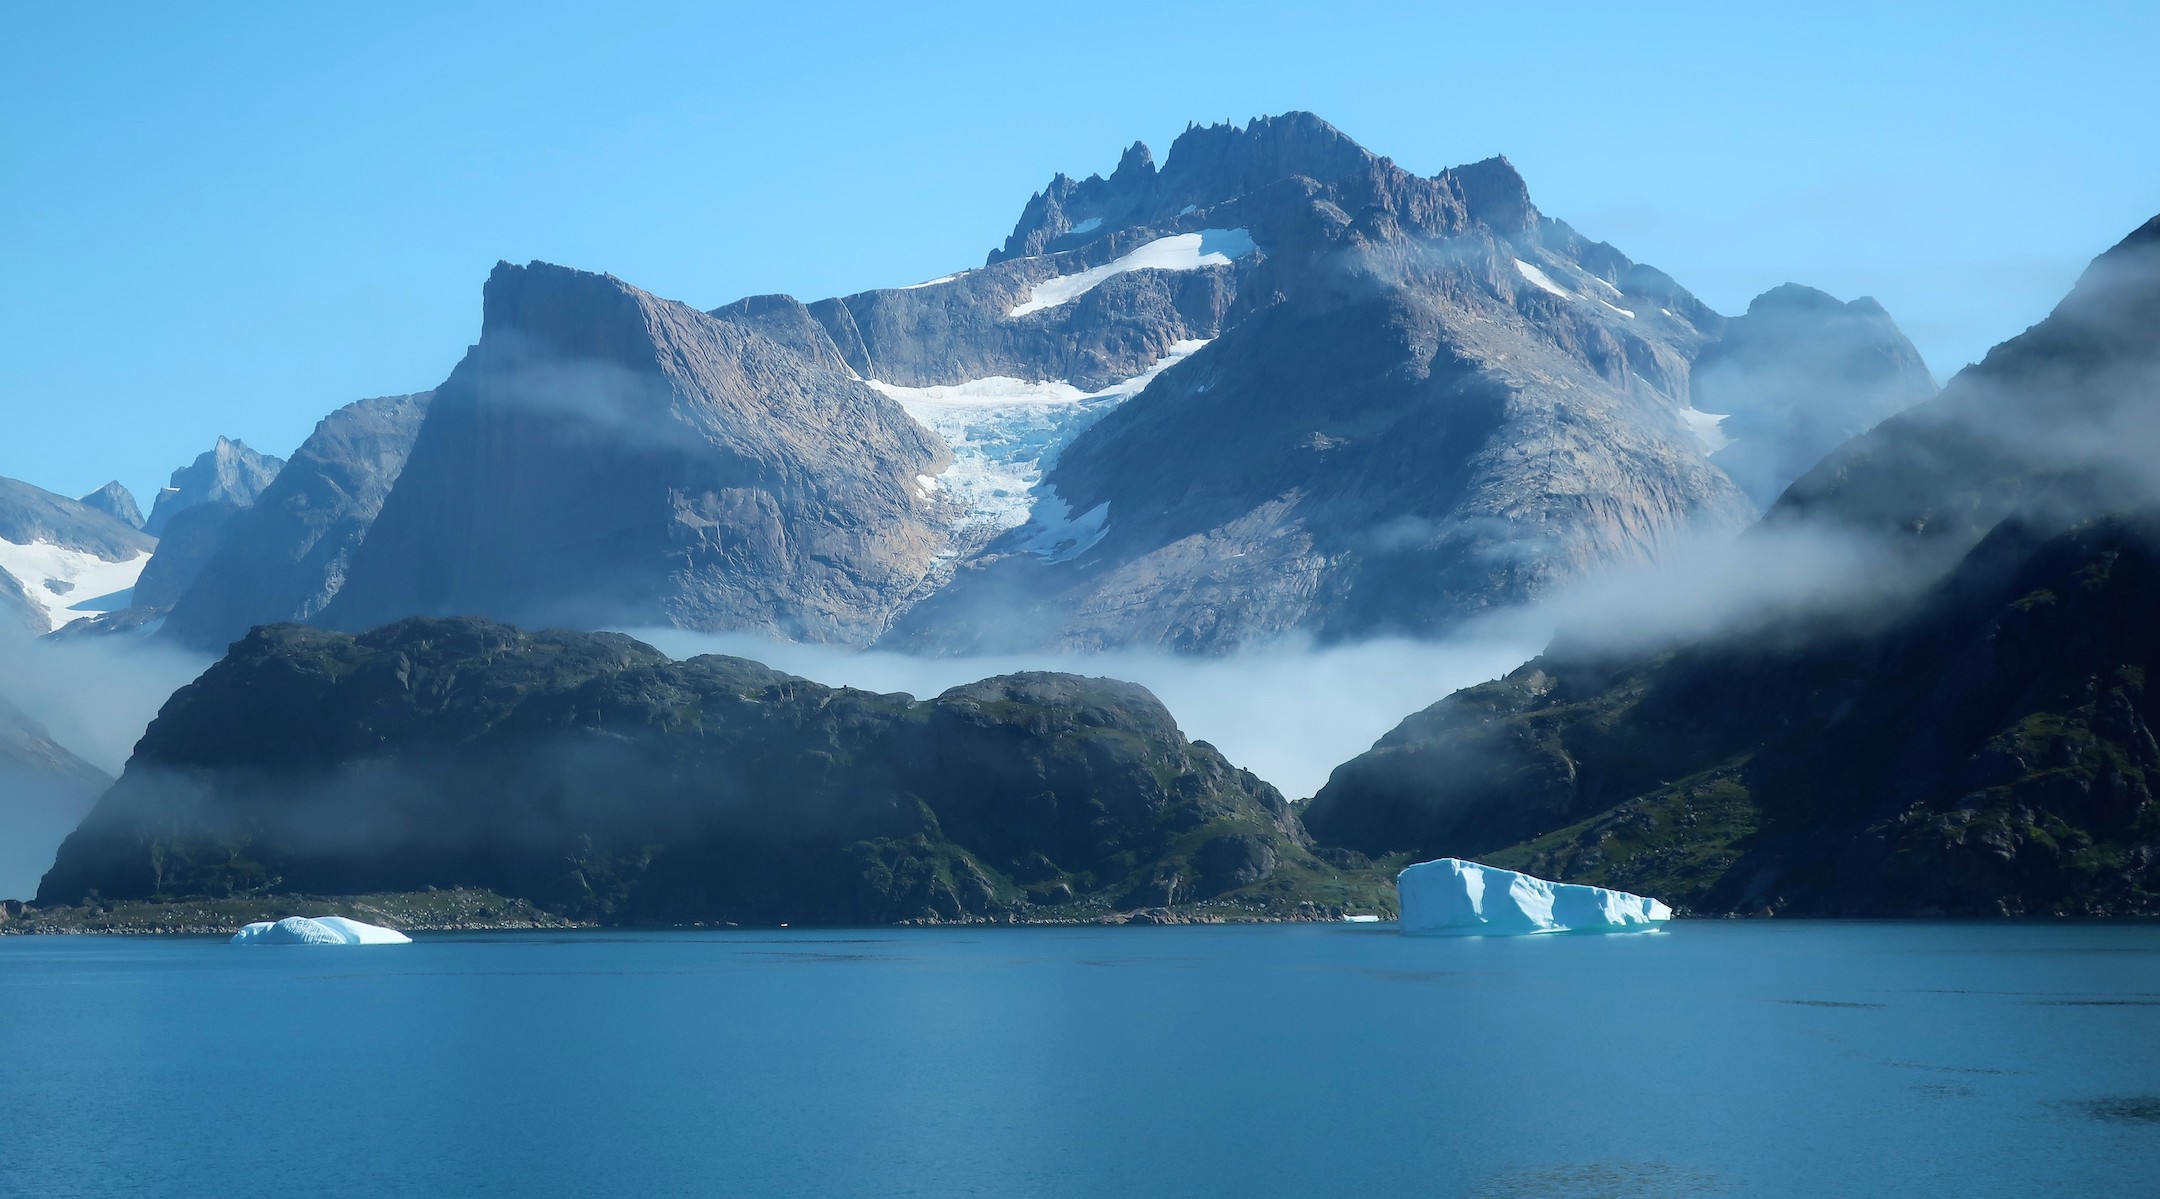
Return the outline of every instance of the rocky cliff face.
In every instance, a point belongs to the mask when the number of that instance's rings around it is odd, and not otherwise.
[[[326,417],[252,505],[231,515],[188,585],[165,598],[156,593],[138,595],[138,602],[170,604],[164,635],[193,648],[220,650],[256,625],[315,618],[345,584],[354,555],[373,524],[412,447],[433,393],[360,400]],[[145,592],[152,592],[147,581],[166,557],[162,552],[146,573]]]
[[[34,894],[39,879],[51,866],[56,848],[113,780],[52,741],[35,721],[6,701],[0,699],[0,898],[26,899]]]
[[[1704,348],[1693,370],[1693,403],[1702,412],[1723,415],[1713,436],[1724,444],[1710,456],[1760,507],[1768,509],[1789,484],[1815,466],[1826,454],[1887,418],[1928,399],[1937,391],[1921,356],[1878,303],[1866,296],[1846,304],[1816,289],[1788,283],[1756,297],[1744,315],[1727,321],[1720,339]]]
[[[174,471],[168,486],[159,492],[144,528],[153,536],[162,536],[168,525],[178,513],[201,503],[222,502],[237,508],[246,507],[275,478],[284,460],[257,452],[240,441],[219,437],[214,445],[191,464]]]
[[[737,658],[705,657],[676,663],[619,634],[522,633],[478,620],[410,620],[357,637],[287,625],[256,630],[164,708],[118,782],[63,848],[40,901],[217,895],[252,889],[317,895],[479,886],[564,913],[616,922],[733,921],[842,922],[1072,913],[1230,897],[1268,911],[1310,896],[1334,872],[1311,856],[1281,796],[1204,744],[1187,742],[1153,696],[1129,684],[1042,673],[986,679],[927,701],[824,687]]]
[[[322,621],[354,629],[413,614],[475,612],[540,624],[670,623],[692,627],[754,629],[799,639],[864,641],[874,636],[923,579],[944,544],[918,478],[940,470],[947,452],[890,401],[851,377],[750,327],[648,295],[615,279],[542,265],[500,265],[488,282],[482,338],[433,399],[403,470]]]
[[[2120,913],[2160,911],[2160,818],[2147,773],[2159,765],[2143,683],[2157,645],[2148,615],[2160,594],[2160,491],[2143,468],[2160,444],[2149,417],[2160,287],[2159,221],[2103,256],[2052,316],[1953,380],[1936,399],[1847,444],[1785,494],[1760,537],[1811,521],[1816,534],[1890,540],[1919,571],[1946,557],[1956,565],[1908,605],[1787,619],[1648,656],[1561,645],[1503,681],[1463,691],[1410,718],[1367,753],[1338,769],[1304,815],[1319,840],[1373,854],[1472,856],[1540,874],[1654,892],[1701,910],[1860,914]]]

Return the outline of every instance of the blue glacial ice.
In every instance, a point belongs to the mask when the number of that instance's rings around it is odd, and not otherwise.
[[[334,916],[309,918],[296,916],[272,922],[267,921],[248,924],[230,939],[236,944],[285,945],[303,944],[318,945],[409,944],[411,938],[395,930]]]
[[[1402,932],[1462,935],[1515,935],[1558,932],[1640,930],[1671,919],[1672,912],[1662,901],[1621,891],[1583,885],[1560,883],[1459,859],[1447,858],[1411,865],[1399,873],[1397,883],[1401,912],[1399,926]]]

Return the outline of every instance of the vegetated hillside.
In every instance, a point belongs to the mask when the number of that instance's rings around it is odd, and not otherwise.
[[[1233,915],[1319,914],[1322,905],[1387,903],[1384,881],[1338,871],[1313,855],[1280,794],[1203,743],[1187,742],[1159,702],[1134,684],[1053,674],[1002,675],[925,700],[824,687],[741,659],[711,656],[675,662],[623,635],[522,631],[471,618],[409,620],[357,636],[286,625],[258,629],[166,705],[118,782],[65,845],[39,892],[40,903],[217,897],[239,894],[354,895],[460,887],[484,889],[564,915],[612,923],[741,922],[835,923],[974,918],[1061,919],[1206,901]]]

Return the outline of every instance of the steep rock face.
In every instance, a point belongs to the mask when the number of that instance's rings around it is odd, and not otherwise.
[[[403,470],[322,621],[354,629],[413,614],[475,612],[540,624],[671,623],[688,627],[757,629],[790,638],[860,642],[874,636],[926,573],[943,543],[916,478],[942,468],[946,451],[889,401],[859,382],[751,328],[648,295],[613,278],[538,264],[497,267],[486,288],[483,337],[436,393]]]
[[[80,498],[80,502],[89,507],[102,511],[132,528],[140,529],[144,527],[145,520],[132,493],[117,481],[112,481],[93,492]]]
[[[39,879],[53,863],[56,848],[113,780],[52,741],[38,725],[19,709],[0,699],[0,898],[26,899],[34,894]]]
[[[151,618],[169,608],[189,589],[195,585],[219,551],[235,519],[248,509],[227,499],[212,499],[191,504],[175,513],[165,522],[154,556],[144,566],[130,602],[130,617]]]
[[[354,557],[406,462],[433,393],[364,399],[334,412],[322,422],[252,505],[233,514],[188,586],[172,591],[163,635],[194,648],[221,649],[256,625],[315,618],[344,585]],[[151,577],[166,560],[162,552],[145,575],[137,603],[155,603],[161,595],[150,587]]]
[[[284,464],[282,459],[257,452],[240,441],[219,436],[214,446],[189,465],[173,471],[169,484],[156,497],[144,530],[154,536],[162,536],[168,525],[179,512],[201,503],[224,502],[236,508],[247,507],[272,480]]]
[[[572,914],[628,922],[711,920],[838,922],[1026,913],[1074,904],[1140,906],[1238,894],[1262,904],[1330,871],[1309,854],[1281,796],[1204,744],[1187,742],[1154,697],[1129,683],[1039,673],[987,679],[927,701],[823,687],[740,659],[707,656],[676,663],[620,634],[525,633],[483,621],[415,619],[356,637],[287,625],[258,629],[164,708],[118,783],[66,844],[40,891],[41,901],[224,894],[253,887],[318,895],[476,885]]]
[[[2148,615],[2160,594],[2160,493],[2144,468],[2160,445],[2149,419],[2160,258],[2142,249],[2160,235],[2158,222],[2102,257],[2053,315],[1953,380],[1937,398],[1853,441],[1785,493],[1761,537],[1814,521],[1813,534],[1892,540],[1920,575],[1953,554],[1955,567],[1908,603],[1784,617],[1657,654],[1599,653],[1585,643],[1558,646],[1505,680],[1460,692],[1412,718],[1333,776],[1304,815],[1319,841],[1369,853],[1471,856],[1540,874],[1667,895],[1697,909],[1835,914],[2160,911],[2160,821],[2147,774],[2158,765],[2143,682],[2159,643]]]
[[[1887,418],[1931,397],[1937,391],[1921,356],[1878,303],[1866,296],[1846,304],[1816,289],[1788,283],[1756,297],[1744,315],[1726,322],[1721,339],[1705,347],[1693,370],[1693,404],[1699,411],[1724,415],[1714,436],[1726,443],[1711,456],[1760,507],[1768,509],[1789,484],[1813,467],[1829,452]]]
[[[1329,637],[1435,633],[1482,609],[1525,600],[1598,565],[1655,557],[1688,533],[1743,524],[1751,509],[1685,422],[1690,360],[1723,322],[1666,277],[1538,213],[1513,167],[1499,158],[1420,178],[1368,153],[1308,113],[1248,125],[1190,130],[1159,173],[1131,154],[1112,179],[1056,184],[1033,203],[1009,247],[1055,249],[1100,215],[1088,238],[1112,235],[1111,220],[1181,219],[1249,229],[1259,251],[1231,275],[1237,288],[1216,340],[1079,434],[1047,470],[1034,518],[961,566],[950,585],[906,615],[887,643],[917,650],[983,651],[1047,645],[1083,650],[1138,643],[1206,653],[1294,632]]]

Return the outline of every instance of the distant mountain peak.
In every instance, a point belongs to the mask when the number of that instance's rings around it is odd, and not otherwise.
[[[173,471],[169,483],[157,496],[144,530],[161,537],[176,513],[205,502],[220,501],[246,508],[275,477],[285,460],[255,451],[240,440],[219,435],[210,449],[197,457],[191,464]]]

